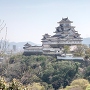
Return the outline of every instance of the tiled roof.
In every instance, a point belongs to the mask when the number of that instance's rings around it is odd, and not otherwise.
[[[59,22],[57,23],[74,23],[67,18],[69,17],[66,18],[61,18],[63,19]]]
[[[42,36],[51,36],[47,33]]]
[[[32,46],[28,43],[27,43],[23,46]]]
[[[76,41],[80,41],[83,39],[80,37],[80,33],[79,35],[78,32],[75,30],[73,29],[76,27],[72,26],[71,26],[70,22],[71,23],[73,22],[71,21],[67,18],[61,18],[63,19],[59,22],[60,24],[57,28],[56,26],[56,31],[53,33],[57,33],[55,35],[51,36],[47,34],[43,35],[42,43],[43,42],[45,42],[52,41],[52,42],[56,40],[56,41],[59,40],[64,40],[65,39],[70,40],[74,40],[75,38]]]

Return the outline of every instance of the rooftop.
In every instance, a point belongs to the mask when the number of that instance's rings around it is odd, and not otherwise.
[[[67,18],[69,17],[66,18],[61,18],[63,19],[59,22],[57,23],[74,23]]]
[[[27,43],[23,46],[32,46],[28,43]]]

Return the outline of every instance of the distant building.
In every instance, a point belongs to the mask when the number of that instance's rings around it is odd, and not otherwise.
[[[78,33],[79,32],[75,31],[75,27],[70,25],[72,24],[70,23],[74,23],[67,18],[62,18],[62,20],[58,22],[60,24],[58,25],[60,26],[56,27],[56,31],[53,33],[56,33],[52,36],[48,34],[43,35],[43,39],[42,37],[41,41],[42,39],[41,43],[42,41],[42,46],[32,46],[29,44],[28,43],[24,45],[24,52],[25,56],[27,53],[29,55],[30,53],[30,55],[34,54],[38,54],[53,55],[60,55],[62,53],[64,45],[73,46],[78,45],[82,43],[82,39]]]
[[[16,45],[13,45],[13,51],[16,51]]]

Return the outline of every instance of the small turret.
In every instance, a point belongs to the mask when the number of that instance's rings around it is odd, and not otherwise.
[[[48,34],[43,35],[42,41],[43,40],[44,40],[49,37],[51,36],[47,33]]]
[[[31,47],[32,46],[28,43],[26,43],[23,48],[24,49]]]

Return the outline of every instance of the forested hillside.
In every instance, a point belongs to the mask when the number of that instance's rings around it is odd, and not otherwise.
[[[19,55],[14,55],[10,57],[10,58],[6,60],[1,63],[0,64],[0,76],[4,77],[7,82],[9,82],[13,81],[14,78],[17,82],[18,79],[20,83],[25,86],[28,85],[36,84],[40,86],[44,86],[42,87],[46,89],[41,89],[42,90],[56,90],[60,88],[66,88],[64,87],[69,86],[72,81],[79,78],[83,78],[89,80],[90,82],[90,75],[89,77],[90,69],[89,62],[90,61],[86,60],[81,63],[82,62],[66,61],[60,61],[54,58],[55,57],[40,55],[42,56],[25,56],[18,54]],[[12,90],[14,89],[10,89],[8,90]],[[18,90],[20,89],[16,89],[14,90]],[[30,90],[32,89],[28,89],[26,90]],[[39,90],[40,90],[40,89],[36,89]],[[20,90],[22,90],[21,88]],[[38,83],[40,84],[37,84]]]

